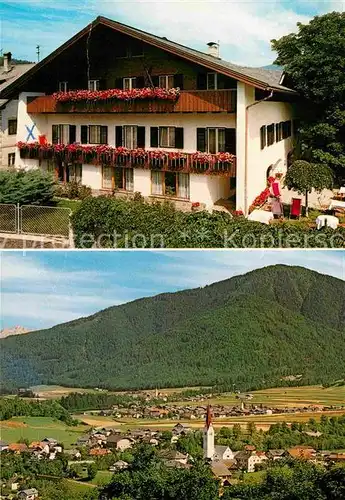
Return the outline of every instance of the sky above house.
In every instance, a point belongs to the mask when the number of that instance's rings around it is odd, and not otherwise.
[[[334,11],[344,11],[345,0],[326,0],[322,1],[300,0],[196,0],[192,1],[178,0],[173,2],[165,0],[153,1],[129,0],[125,1],[113,0],[3,0],[0,13],[1,22],[0,41],[0,49],[4,52],[11,51],[16,58],[37,61],[36,46],[40,46],[41,59],[45,57],[98,16],[102,15],[118,21],[203,51],[208,41],[219,41],[221,46],[221,57],[234,63],[255,66],[270,65],[276,57],[270,48],[270,40],[295,31],[297,22],[307,23],[312,17]]]
[[[32,329],[40,329],[91,314],[110,306],[117,305],[139,298],[158,294],[203,286],[260,268],[275,264],[298,265],[345,280],[345,251],[293,250],[277,251],[263,250],[143,251],[28,251],[22,252],[4,251],[0,252],[0,329],[19,325]]]

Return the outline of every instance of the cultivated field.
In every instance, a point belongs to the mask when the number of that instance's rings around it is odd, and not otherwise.
[[[92,389],[76,388],[66,387],[55,385],[41,385],[37,386],[33,386],[29,388],[40,398],[43,399],[58,399],[62,397],[67,396],[71,393],[75,392],[84,393],[97,393],[96,389]]]
[[[253,397],[248,403],[257,405],[262,404],[266,406],[273,406],[278,408],[287,407],[324,406],[345,406],[345,386],[339,386],[327,388],[320,386],[302,386],[300,387],[290,387],[266,389],[251,392]],[[239,401],[233,393],[225,393],[218,397],[212,397],[207,400],[211,404],[229,405],[238,404]],[[196,406],[200,404],[199,402],[181,401],[172,404],[180,405],[185,403],[190,406]]]
[[[53,438],[64,444],[65,448],[71,448],[81,434],[87,432],[88,428],[87,426],[80,425],[76,427],[68,427],[58,420],[48,417],[13,417],[12,419],[0,422],[0,439],[1,439],[9,443],[14,443],[20,440],[39,441],[47,437]]]

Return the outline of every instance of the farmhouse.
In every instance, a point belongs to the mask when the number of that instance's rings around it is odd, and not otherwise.
[[[214,460],[233,460],[234,458],[234,454],[231,449],[227,446],[216,445],[215,447],[214,445],[214,457],[213,455]]]
[[[60,182],[77,181],[92,187],[93,193],[127,197],[140,193],[147,201],[172,200],[179,209],[188,210],[196,207],[222,209],[229,204],[246,213],[252,202],[265,187],[268,176],[285,173],[294,132],[293,109],[296,93],[286,86],[283,74],[279,71],[238,66],[222,59],[219,44],[205,40],[205,53],[103,17],[98,18],[52,53],[0,90],[0,98],[6,100],[4,113],[13,132],[14,126],[10,120],[16,120],[16,139],[20,144],[10,162],[19,167],[38,168],[55,173]]]
[[[29,489],[23,490],[18,493],[18,497],[19,499],[28,500],[34,500],[38,498],[38,492],[36,488],[33,488]]]
[[[132,447],[133,443],[133,440],[129,438],[121,436],[122,435],[110,435],[107,439],[107,447],[112,448],[114,448],[118,450],[123,451],[127,449]]]
[[[288,455],[293,458],[310,460],[315,458],[316,454],[316,450],[311,447],[312,446],[302,445],[297,445],[287,450]]]
[[[269,459],[264,452],[256,451],[248,451],[244,450],[236,453],[235,458],[237,462],[239,468],[247,471],[248,472],[255,472],[256,466],[261,464]]]

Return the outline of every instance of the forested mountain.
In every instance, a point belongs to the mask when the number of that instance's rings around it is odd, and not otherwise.
[[[128,388],[223,384],[235,384],[240,388],[261,387],[279,384],[283,376],[302,374],[302,384],[327,382],[344,377],[345,341],[345,285],[343,281],[302,268],[277,265],[261,269],[201,288],[142,299],[101,311],[91,316],[43,330],[1,340],[1,367],[3,383],[16,386],[56,383],[65,385]]]

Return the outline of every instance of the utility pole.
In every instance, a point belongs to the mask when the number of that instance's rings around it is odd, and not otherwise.
[[[40,60],[40,45],[37,45],[36,48],[37,58],[37,62],[41,61]]]

